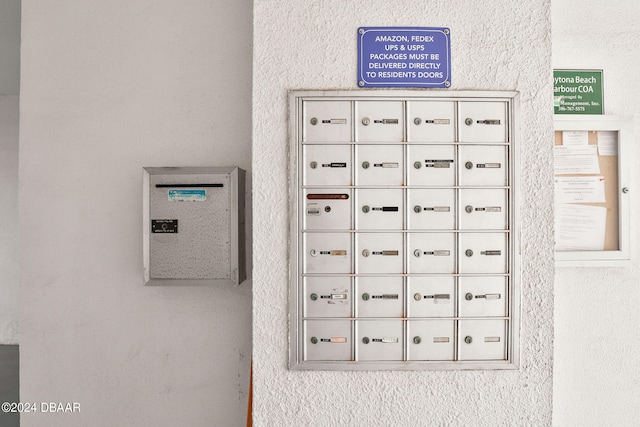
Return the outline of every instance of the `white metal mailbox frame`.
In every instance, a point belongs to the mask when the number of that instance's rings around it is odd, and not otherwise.
[[[290,195],[290,255],[289,368],[295,370],[511,370],[520,368],[520,258],[521,254],[520,235],[519,179],[520,163],[520,135],[518,129],[519,93],[514,91],[360,90],[356,91],[326,90],[298,90],[289,92]],[[507,253],[508,272],[505,276],[510,280],[506,317],[496,318],[504,320],[507,326],[505,348],[506,360],[430,361],[408,360],[410,343],[408,338],[403,341],[403,361],[365,361],[355,360],[358,344],[355,340],[359,322],[373,320],[369,318],[363,319],[355,317],[356,294],[354,277],[358,277],[356,265],[350,275],[352,284],[351,294],[354,317],[348,318],[351,323],[352,361],[304,361],[304,322],[309,321],[304,316],[303,268],[304,264],[303,242],[304,206],[300,199],[305,189],[302,184],[303,170],[303,103],[307,101],[351,101],[351,141],[342,143],[353,145],[366,144],[371,142],[356,142],[356,101],[404,101],[404,138],[402,142],[388,142],[388,144],[411,145],[406,138],[408,125],[407,103],[413,101],[450,101],[456,103],[455,116],[458,102],[500,101],[506,103],[507,139],[504,144],[508,152],[508,184],[509,229],[504,232],[509,234]],[[406,317],[407,302],[405,297],[405,317],[399,319],[403,325],[404,336],[408,337],[407,333],[410,321],[431,319]],[[452,320],[456,325],[458,320],[487,320],[487,318],[457,318],[457,312],[455,318],[433,318],[434,321]],[[409,255],[405,253],[403,278],[406,285],[408,278],[421,276],[408,274],[407,259]],[[455,122],[455,141],[442,144],[462,145],[469,144],[459,142],[459,125]],[[453,337],[455,355],[459,354],[456,329]],[[404,189],[412,188],[407,183],[408,171],[404,170]],[[355,177],[356,169],[354,160],[351,171]],[[329,277],[344,276],[343,274],[325,274]],[[355,194],[355,187],[353,180],[350,187]],[[453,303],[458,297],[454,290]],[[402,233],[406,236],[409,231],[405,229]],[[409,212],[404,212],[406,222]],[[461,188],[456,181],[455,189]],[[480,141],[477,145],[488,144]],[[456,272],[452,277],[461,276]],[[351,228],[350,233],[357,232]],[[326,142],[331,145],[337,142]]]

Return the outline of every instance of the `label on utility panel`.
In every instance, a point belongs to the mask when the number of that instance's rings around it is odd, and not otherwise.
[[[151,219],[151,233],[178,233],[178,219]]]
[[[206,190],[202,189],[181,189],[177,190],[173,189],[174,190],[168,190],[168,201],[194,201],[198,202],[202,201],[206,201]]]

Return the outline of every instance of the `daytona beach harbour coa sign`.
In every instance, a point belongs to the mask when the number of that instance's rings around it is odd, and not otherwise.
[[[451,86],[450,40],[450,32],[448,28],[423,27],[360,27],[358,31],[358,87],[418,87],[447,88]]]

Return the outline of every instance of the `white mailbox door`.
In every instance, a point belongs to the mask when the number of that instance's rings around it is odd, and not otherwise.
[[[304,212],[305,226],[305,230],[351,230],[351,190],[341,190],[337,192],[334,190],[315,189],[305,191],[306,207]]]
[[[411,274],[422,273],[446,273],[451,274],[455,272],[455,234],[451,233],[410,233],[408,238],[409,240],[408,252],[409,264],[409,271]]]
[[[392,273],[399,274],[403,273],[403,256],[404,250],[403,235],[400,233],[358,233],[356,237],[357,271],[360,274],[381,274]]]
[[[413,142],[454,142],[455,138],[455,103],[444,101],[413,101],[407,103],[409,136],[408,141]]]
[[[453,230],[455,226],[455,214],[456,210],[455,199],[455,190],[451,189],[412,189],[408,191],[408,208],[409,228],[412,230],[444,229]]]
[[[407,168],[409,179],[409,184],[413,186],[454,186],[456,182],[456,158],[454,145],[410,145],[407,147],[408,157],[408,164]]]
[[[459,313],[460,317],[502,317],[507,315],[507,303],[508,297],[507,290],[508,278],[503,276],[483,276],[479,277],[459,277]]]
[[[460,185],[477,187],[482,186],[508,186],[507,148],[505,146],[459,146],[460,181]]]
[[[352,140],[351,109],[351,102],[345,101],[305,101],[303,104],[303,142],[319,142],[323,143],[340,142],[347,142]]]
[[[303,181],[306,186],[321,186],[336,185],[349,186],[352,182],[352,170],[351,147],[348,145],[303,145],[304,154]]]
[[[357,331],[356,335],[357,339],[357,360],[366,361],[385,361],[394,360],[399,361],[403,360],[404,333],[402,320],[363,320],[356,322]]]
[[[450,320],[413,320],[408,322],[408,329],[407,333],[409,349],[408,360],[421,360],[425,361],[450,360],[454,360],[454,344],[455,340],[454,329],[454,321]]]
[[[352,264],[351,233],[305,233],[304,240],[304,269],[305,273],[339,273],[348,274],[353,272]]]
[[[361,142],[400,142],[404,141],[404,103],[397,101],[362,101],[356,103],[356,141]]]
[[[347,320],[308,320],[304,322],[304,359],[312,361],[347,361],[352,360],[351,327],[351,321]]]
[[[488,142],[495,143],[506,142],[508,137],[507,132],[506,119],[507,105],[503,102],[461,102],[458,104],[459,114],[459,118],[458,122],[460,142]]]
[[[356,210],[357,221],[356,225],[359,230],[386,229],[389,230],[403,230],[404,210],[403,190],[399,189],[362,189],[357,191]]]
[[[454,278],[447,276],[440,277],[436,276],[422,277],[418,276],[409,278],[408,299],[408,315],[413,318],[416,317],[453,317],[455,313],[455,293]]]
[[[476,229],[485,229],[503,230],[508,228],[508,191],[503,189],[459,189],[460,199],[459,220],[461,229],[469,230]]]
[[[385,185],[402,186],[404,181],[403,154],[403,147],[391,145],[360,145],[356,147],[356,183],[358,186],[379,185]]]
[[[459,251],[460,273],[508,273],[507,258],[507,239],[508,235],[505,233],[460,233],[459,238]]]
[[[339,276],[337,277],[305,277],[304,282],[303,304],[305,312],[305,317],[318,317],[341,318],[351,317],[351,305],[352,301],[351,294],[351,278],[347,276]]]
[[[403,304],[404,298],[402,277],[383,277],[359,277],[357,280],[357,288],[356,311],[357,317],[403,317]]]
[[[505,320],[492,319],[490,320],[460,320],[458,323],[458,338],[459,360],[504,360],[506,355],[506,349],[505,336],[507,325]]]

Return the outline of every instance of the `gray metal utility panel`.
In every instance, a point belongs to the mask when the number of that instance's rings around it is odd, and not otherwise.
[[[144,167],[143,204],[143,231],[144,283],[150,285],[202,284],[228,281],[239,284],[246,278],[245,259],[245,238],[244,201],[245,171],[236,167]]]

